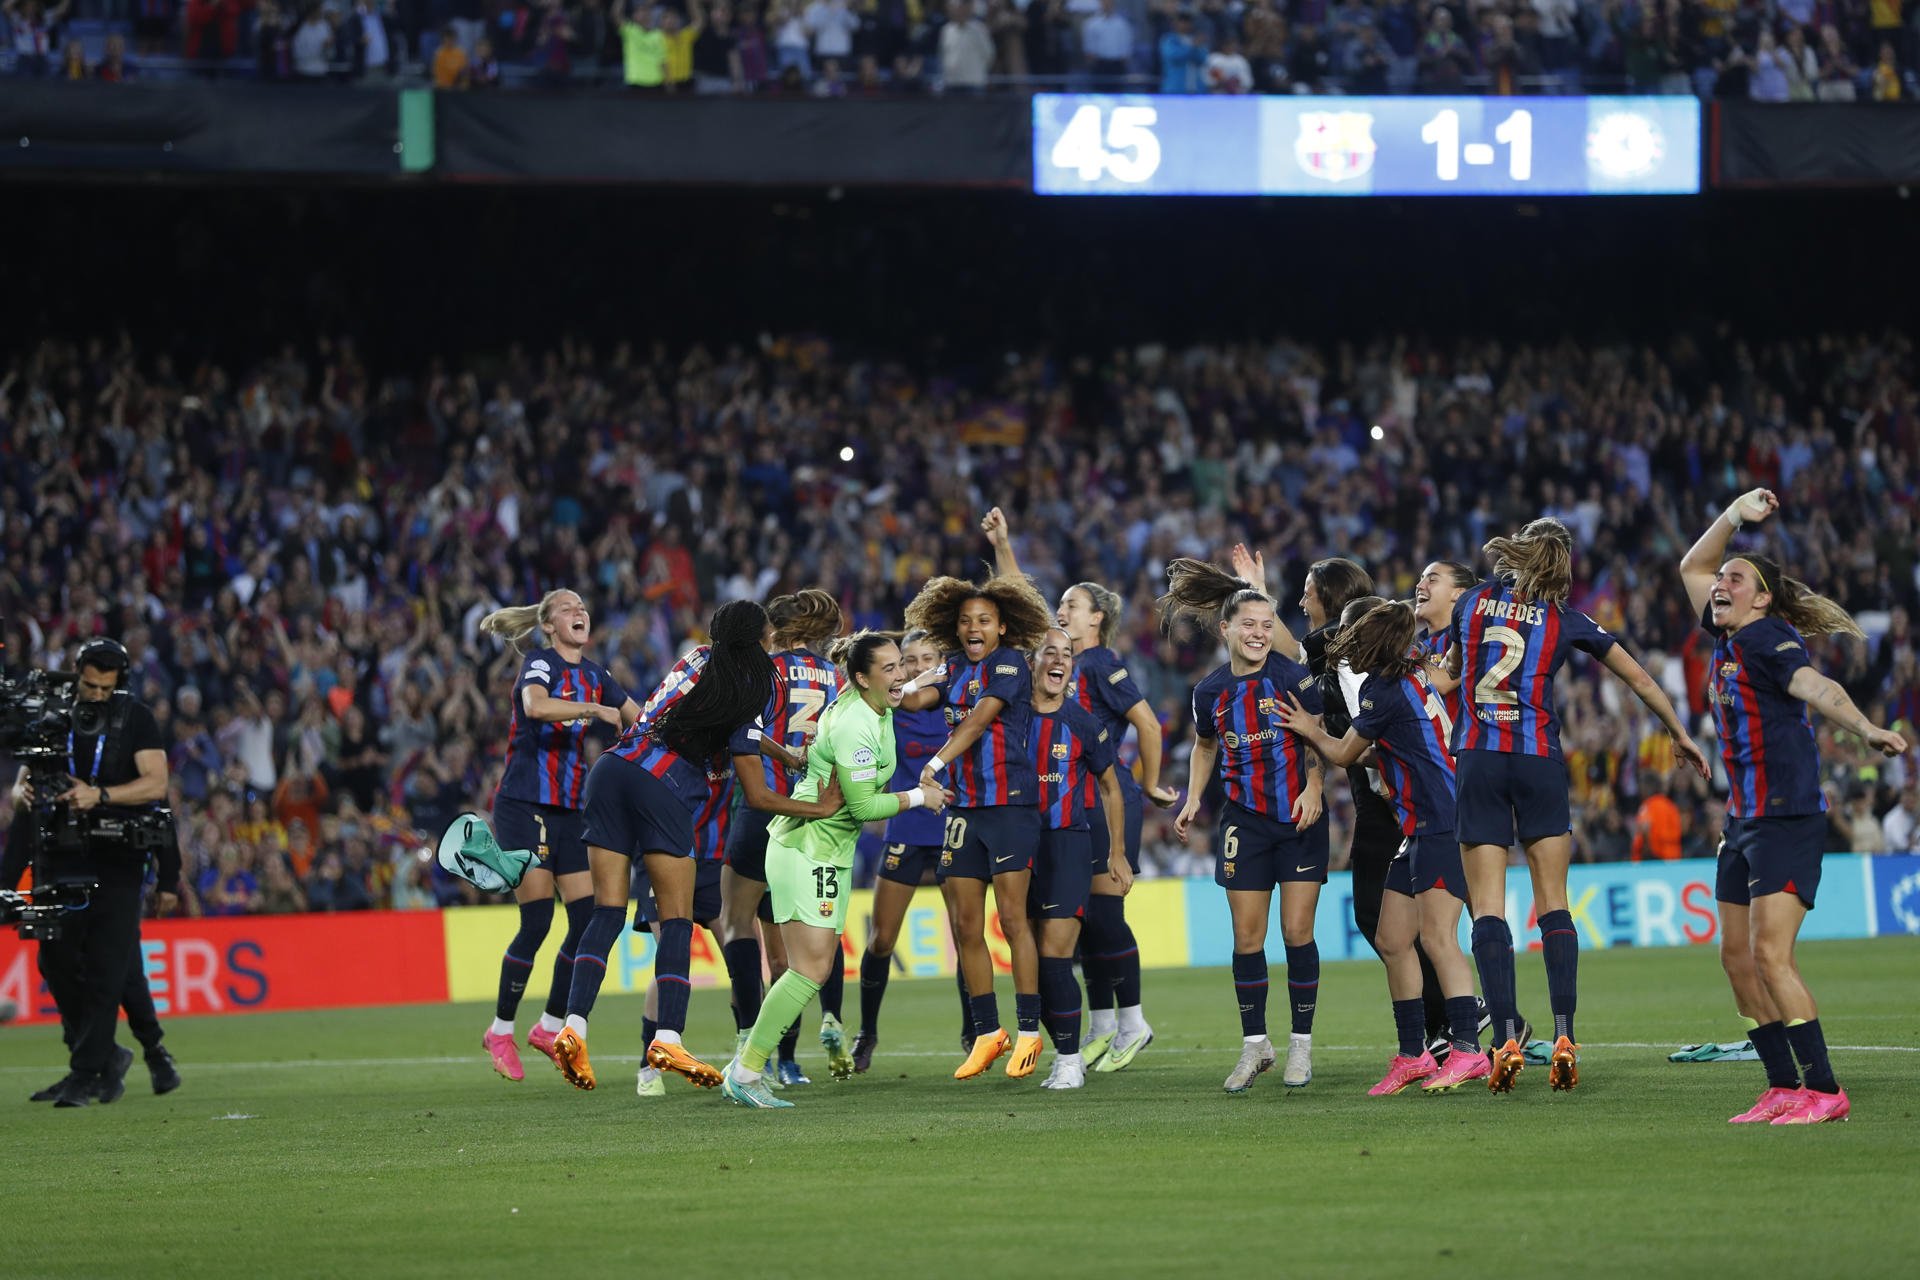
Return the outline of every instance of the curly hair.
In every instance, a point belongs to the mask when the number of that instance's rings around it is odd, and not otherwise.
[[[1169,589],[1157,602],[1164,629],[1181,616],[1189,616],[1209,626],[1230,620],[1244,604],[1262,602],[1278,610],[1272,597],[1254,588],[1251,583],[1211,564],[1181,556],[1167,565]]]
[[[840,632],[844,621],[839,602],[829,592],[816,587],[777,597],[765,607],[775,631],[775,643],[782,648],[801,648],[818,649]]]
[[[708,659],[692,689],[672,704],[650,727],[651,737],[692,760],[706,760],[724,752],[734,731],[763,713],[771,699],[776,679],[774,665],[761,644],[768,624],[767,612],[756,602],[741,600],[722,605],[712,616],[708,629],[711,639]]]
[[[1865,632],[1846,610],[1832,599],[1814,592],[1807,584],[1786,574],[1782,566],[1770,558],[1759,554],[1747,553],[1733,558],[1746,560],[1756,570],[1762,588],[1774,597],[1767,610],[1769,615],[1787,622],[1806,636],[1844,635],[1865,639]]]
[[[1517,535],[1493,537],[1482,548],[1495,576],[1510,578],[1519,596],[1564,605],[1572,585],[1572,536],[1566,526],[1556,518],[1542,517],[1527,524]]]
[[[1417,624],[1413,608],[1403,601],[1379,603],[1346,628],[1328,644],[1326,652],[1329,663],[1346,662],[1354,671],[1389,678],[1396,678],[1417,668],[1421,661],[1412,653]]]
[[[904,617],[910,629],[925,630],[929,639],[947,653],[962,650],[957,623],[962,607],[970,600],[983,599],[993,604],[1006,631],[1000,644],[1023,651],[1033,648],[1043,634],[1054,625],[1054,615],[1029,579],[1019,575],[998,575],[979,585],[945,575],[929,580],[908,606]]]

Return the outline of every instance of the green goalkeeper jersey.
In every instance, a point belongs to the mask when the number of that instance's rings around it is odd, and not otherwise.
[[[845,806],[829,818],[814,819],[777,815],[769,827],[769,837],[817,862],[846,868],[853,865],[859,833],[865,822],[893,817],[899,810],[901,796],[886,789],[895,768],[895,741],[891,710],[876,712],[852,689],[835,701],[820,716],[818,733],[809,750],[805,776],[795,788],[794,799],[816,800],[831,770],[836,771]]]

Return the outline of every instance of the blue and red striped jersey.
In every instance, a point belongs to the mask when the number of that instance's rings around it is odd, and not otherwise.
[[[1443,630],[1425,637],[1420,646],[1425,656],[1444,660],[1452,646],[1452,634],[1450,630]],[[1451,691],[1440,696],[1450,725],[1457,725],[1462,717],[1465,680]],[[1451,735],[1447,741],[1451,750]]]
[[[1789,622],[1765,616],[1729,634],[1713,626],[1706,616],[1702,625],[1717,638],[1709,680],[1713,709],[1729,784],[1728,814],[1744,818],[1803,816],[1826,812],[1828,805],[1819,784],[1821,766],[1816,739],[1806,704],[1786,691],[1796,671],[1811,664],[1802,635]]]
[[[948,730],[958,726],[984,697],[1000,699],[1003,707],[972,748],[952,764],[948,773],[956,807],[1027,806],[1037,803],[1037,786],[1030,752],[1032,677],[1025,655],[1004,645],[987,654],[980,663],[966,664],[963,654],[948,655],[947,663],[952,676],[941,693]]]
[[[627,701],[627,693],[601,665],[585,658],[578,664],[568,663],[551,647],[530,651],[524,658],[512,694],[512,714],[505,764],[497,794],[515,800],[570,809],[580,808],[587,766],[583,745],[592,721],[540,722],[525,713],[521,691],[530,686],[544,687],[552,698],[569,702],[584,702],[619,707]]]
[[[762,718],[764,735],[795,754],[816,735],[819,715],[836,699],[841,683],[838,669],[826,659],[805,650],[791,650],[771,655],[776,674],[776,687]],[[762,757],[767,786],[777,794],[790,795],[797,780],[786,767],[770,757]]]
[[[936,708],[917,711],[895,710],[893,716],[896,752],[896,766],[887,790],[898,793],[918,788],[920,772],[946,741],[948,736],[944,715]],[[885,834],[886,842],[912,846],[937,846],[942,844],[945,818],[923,807],[902,812],[888,821]]]
[[[1353,731],[1375,743],[1377,761],[1403,835],[1411,837],[1442,834],[1455,830],[1455,765],[1447,744],[1449,724],[1439,693],[1415,672],[1394,679],[1368,675],[1361,685],[1359,712],[1352,720]]]
[[[730,765],[709,768],[707,773],[708,795],[694,815],[694,843],[692,856],[697,860],[721,861],[725,849],[730,823],[735,784],[733,771]]]
[[[1215,670],[1199,683],[1193,693],[1193,717],[1199,738],[1220,741],[1218,769],[1229,801],[1282,823],[1291,823],[1292,805],[1306,786],[1309,743],[1281,726],[1278,712],[1291,692],[1309,712],[1320,714],[1324,709],[1318,685],[1307,666],[1271,652],[1260,670],[1245,676],[1234,676],[1230,663]]]
[[[676,792],[689,797],[706,788],[708,774],[715,768],[728,765],[728,752],[719,753],[712,761],[693,762],[653,737],[652,729],[666,711],[695,687],[711,653],[708,646],[700,645],[685,654],[644,702],[639,716],[611,749],[611,753],[632,761],[661,778],[673,776]],[[736,743],[743,738],[752,740],[751,752],[758,753],[759,717],[750,724],[741,726],[734,734]]]
[[[1115,765],[1115,754],[1111,733],[1098,722],[1094,715],[1069,698],[1055,712],[1035,712],[1031,746],[1036,768],[1039,803],[1047,830],[1087,829],[1093,805],[1085,798],[1090,791],[1097,797],[1096,776]]]
[[[1093,646],[1074,656],[1073,699],[1091,714],[1108,735],[1117,756],[1129,726],[1127,717],[1132,708],[1146,699],[1117,654],[1105,646]],[[1138,792],[1141,787],[1128,768],[1119,769],[1120,784],[1124,791]],[[1090,807],[1097,805],[1095,784],[1090,776],[1084,785],[1084,803]]]
[[[1455,602],[1449,643],[1461,646],[1463,715],[1455,722],[1453,752],[1477,749],[1562,759],[1558,722],[1554,707],[1553,679],[1574,648],[1602,658],[1617,642],[1588,615],[1560,604],[1521,597],[1510,581],[1495,578],[1462,593]]]

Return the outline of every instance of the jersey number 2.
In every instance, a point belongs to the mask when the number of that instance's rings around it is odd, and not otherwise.
[[[1485,704],[1508,705],[1518,704],[1519,699],[1516,693],[1505,687],[1508,680],[1524,661],[1526,653],[1526,638],[1513,628],[1502,626],[1490,626],[1483,632],[1483,642],[1497,644],[1501,647],[1501,654],[1475,685],[1475,702]]]

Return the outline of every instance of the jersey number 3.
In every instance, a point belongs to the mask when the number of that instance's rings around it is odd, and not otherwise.
[[[1506,686],[1508,680],[1524,661],[1526,654],[1526,638],[1513,628],[1502,626],[1489,626],[1483,633],[1483,642],[1501,646],[1501,654],[1475,685],[1474,696],[1477,703],[1503,705],[1518,704],[1518,695]]]

